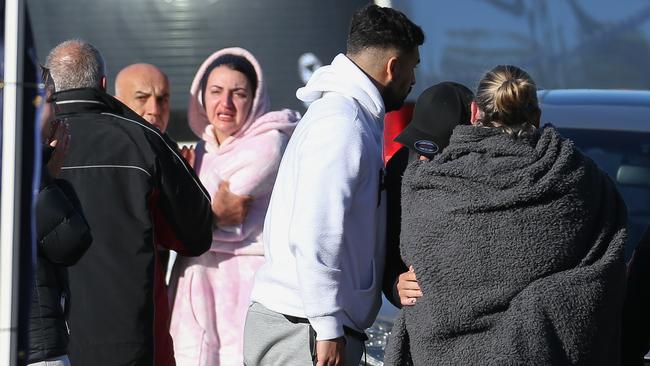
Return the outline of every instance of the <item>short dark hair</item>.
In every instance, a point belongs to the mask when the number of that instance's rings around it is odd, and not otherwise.
[[[402,52],[409,52],[423,44],[425,36],[421,28],[408,19],[403,13],[394,9],[371,4],[359,10],[353,15],[347,40],[347,53],[354,54],[370,47],[389,48],[395,48]]]
[[[230,54],[225,54],[215,59],[207,68],[203,75],[199,85],[202,93],[203,103],[205,106],[205,98],[207,83],[210,73],[216,68],[220,66],[226,66],[232,70],[239,71],[245,75],[249,82],[253,96],[254,97],[257,89],[258,79],[257,74],[254,67],[249,60],[242,56]]]

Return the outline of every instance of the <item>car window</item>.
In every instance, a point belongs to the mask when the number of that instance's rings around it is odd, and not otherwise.
[[[625,201],[628,208],[629,233],[628,244],[625,251],[626,259],[630,258],[633,249],[637,244],[644,229],[650,222],[650,176],[650,133],[622,131],[611,131],[576,129],[560,129],[562,135],[572,140],[581,151],[591,159],[614,180],[621,195]]]

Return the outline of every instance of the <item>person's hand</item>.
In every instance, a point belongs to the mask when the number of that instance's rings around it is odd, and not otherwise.
[[[52,128],[52,134],[48,139],[49,146],[53,147],[54,150],[47,164],[47,168],[49,173],[53,178],[57,178],[63,165],[70,143],[71,138],[68,123],[63,121],[64,122],[57,122]]]
[[[243,223],[248,213],[249,207],[253,197],[249,195],[244,195],[242,196],[232,193],[229,188],[229,182],[225,181],[222,181],[219,186],[218,191],[213,195],[212,207],[213,211],[217,218],[217,225],[228,226],[238,225]]]
[[[422,293],[417,280],[415,272],[412,266],[410,266],[408,271],[403,273],[398,277],[397,288],[398,294],[400,301],[403,306],[410,306],[415,304],[418,298],[422,296]]]
[[[330,340],[324,340],[316,342],[316,348],[317,366],[339,366],[344,364],[345,337],[340,337]]]
[[[194,167],[195,157],[195,150],[194,146],[186,146],[184,145],[181,149],[180,153],[185,159],[191,167]]]

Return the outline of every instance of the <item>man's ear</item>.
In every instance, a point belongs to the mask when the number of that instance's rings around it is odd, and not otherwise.
[[[479,114],[479,110],[476,102],[474,101],[472,101],[470,106],[471,110],[471,116],[470,121],[472,125],[476,125],[478,122]]]
[[[397,56],[391,56],[388,60],[385,67],[386,83],[387,84],[395,79],[398,72],[399,66],[399,60]]]
[[[103,75],[100,81],[100,87],[102,91],[107,91],[107,77]]]

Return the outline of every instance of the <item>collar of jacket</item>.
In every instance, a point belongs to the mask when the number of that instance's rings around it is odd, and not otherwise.
[[[101,113],[105,112],[123,115],[127,113],[128,108],[116,99],[105,92],[92,88],[81,88],[62,91],[54,93],[51,98],[56,106],[56,116],[74,113]]]

